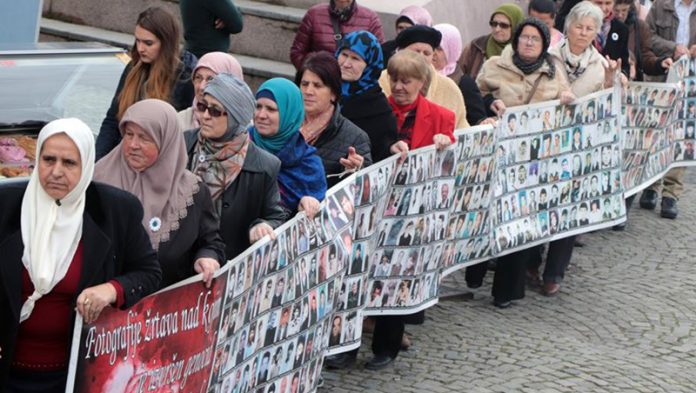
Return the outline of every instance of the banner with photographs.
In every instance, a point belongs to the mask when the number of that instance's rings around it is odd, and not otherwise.
[[[341,287],[352,252],[354,208],[353,175],[329,191],[318,214],[311,220],[300,214],[276,230],[276,239],[259,241],[229,264],[228,289],[222,311],[222,320],[209,392],[284,392],[315,391],[326,350],[330,342],[338,342],[342,336],[356,336],[357,319],[334,313],[337,289]]]
[[[619,103],[617,91],[610,89],[580,98],[571,105],[561,105],[558,101],[554,101],[507,109],[501,125],[496,146],[496,177],[493,198],[493,228],[497,254],[502,255],[540,243],[614,225],[624,220],[626,215],[621,178],[620,129],[618,122]]]
[[[78,315],[75,326],[68,381],[66,392],[154,392],[187,391],[204,392],[207,388],[215,351],[221,302],[226,289],[226,270],[220,270],[210,289],[205,288],[200,279],[190,279],[145,298],[129,309],[123,310],[108,307],[103,310],[98,320],[92,324],[84,324]]]
[[[631,82],[624,92],[622,109],[623,113],[622,121],[623,183],[626,197],[637,193],[662,177],[675,161],[683,161],[685,140],[683,124],[685,113],[682,109],[683,101],[680,97],[683,91],[677,84]],[[691,148],[691,159],[693,159],[693,142]],[[690,127],[693,134],[693,119]]]

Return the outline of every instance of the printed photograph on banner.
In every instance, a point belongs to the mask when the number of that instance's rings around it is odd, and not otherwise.
[[[334,310],[352,254],[353,240],[352,230],[355,214],[354,176],[332,189],[322,204],[321,210],[311,220],[300,214],[276,230],[276,239],[260,241],[227,265],[230,275],[225,281],[235,284],[224,296],[220,331],[210,376],[209,392],[239,391],[265,391],[293,386],[303,391],[314,391],[323,360],[332,337],[332,324],[338,315],[342,334],[354,334],[357,317],[353,315],[342,316]]]
[[[353,228],[352,249],[348,251],[350,255],[345,271],[345,277],[340,285],[335,286],[336,297],[335,312],[331,323],[331,334],[327,355],[332,355],[351,350],[360,346],[362,333],[363,311],[366,305],[368,272],[371,260],[369,255],[371,244],[376,242],[378,223],[387,200],[387,191],[393,181],[396,174],[397,156],[371,166],[359,172],[355,177],[355,182],[353,186],[354,196],[352,207],[353,213]]]
[[[377,211],[377,216],[381,218],[366,248],[369,261],[369,281],[361,288],[355,285],[347,286],[348,291],[367,291],[361,301],[366,303],[365,315],[388,314],[400,314],[416,312],[435,303],[439,280],[428,280],[426,285],[425,277],[431,274],[439,274],[445,264],[454,265],[455,243],[447,239],[450,226],[450,213],[455,193],[455,171],[459,153],[455,145],[443,151],[437,151],[432,147],[420,149],[409,153],[396,167],[394,181],[383,197],[384,204]],[[467,176],[478,177],[481,172],[477,169],[467,168]],[[473,143],[469,146],[470,154],[482,147]],[[484,179],[489,170],[483,170]],[[349,305],[351,297],[347,295]],[[491,137],[488,131],[486,138]],[[461,172],[460,177],[466,176]]]
[[[625,218],[625,207],[623,201],[621,150],[619,118],[613,90],[605,90],[576,100],[572,106],[561,106],[554,101],[516,108],[508,108],[506,112],[508,131],[511,117],[532,119],[524,132],[511,133],[502,131],[497,139],[496,157],[504,158],[496,166],[492,203],[492,220],[496,252],[507,252],[526,247],[530,244],[561,238],[596,228],[609,226]],[[555,113],[562,117],[561,121],[555,121]],[[658,91],[655,99],[663,99]]]
[[[456,142],[454,153],[457,159],[454,174],[454,188],[452,192],[454,197],[450,206],[450,215],[446,233],[446,239],[454,244],[454,252],[451,252],[452,246],[446,251],[442,266],[442,274],[446,275],[457,270],[489,258],[492,249],[490,239],[490,206],[493,174],[496,169],[495,158],[495,129],[491,126],[479,126],[460,131],[455,134]],[[529,151],[525,145],[523,154]],[[551,118],[543,120],[551,122]]]

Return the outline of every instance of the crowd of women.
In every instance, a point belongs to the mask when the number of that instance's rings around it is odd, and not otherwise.
[[[301,54],[295,82],[276,77],[263,83],[254,94],[245,82],[242,67],[232,55],[220,52],[206,53],[199,59],[178,46],[181,35],[176,18],[162,8],[152,7],[141,13],[135,25],[132,59],[125,70],[95,142],[92,131],[78,119],[59,119],[46,125],[39,134],[36,169],[28,181],[2,185],[0,227],[0,253],[5,260],[0,269],[0,303],[4,322],[0,328],[0,384],[5,392],[63,391],[66,381],[73,319],[76,311],[88,322],[95,321],[106,306],[126,308],[152,292],[198,273],[209,286],[216,269],[265,236],[274,237],[274,229],[301,210],[313,217],[328,189],[345,174],[411,149],[432,145],[441,150],[454,142],[453,130],[477,124],[494,124],[506,107],[557,99],[569,104],[577,97],[647,74],[662,74],[671,62],[616,42],[611,33],[615,27],[612,1],[581,1],[566,10],[558,30],[553,29],[554,3],[549,0],[532,0],[529,13],[540,18],[527,18],[516,4],[505,4],[491,13],[489,33],[464,46],[458,28],[448,24],[433,25],[427,10],[414,6],[403,9],[396,22],[398,34],[393,42],[381,42],[381,35],[359,28],[345,33],[332,49]],[[573,237],[549,243],[546,259],[541,245],[497,259],[493,288],[494,305],[504,308],[523,296],[528,279],[547,295],[557,294],[576,241]],[[374,317],[373,357],[365,367],[375,370],[388,366],[409,343],[403,325],[423,321],[423,315]],[[465,274],[470,288],[481,285],[489,263],[470,267]],[[358,350],[327,359],[327,367],[351,367]],[[329,11],[343,15],[359,6],[353,1],[330,1]],[[544,258],[547,264],[540,278],[538,270]],[[617,0],[616,7],[634,2]],[[629,53],[643,61],[629,60]]]

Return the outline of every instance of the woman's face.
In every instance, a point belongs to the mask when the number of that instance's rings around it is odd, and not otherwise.
[[[213,79],[217,75],[214,71],[206,67],[199,67],[196,71],[192,79],[195,95],[195,96],[199,102],[203,99],[203,93],[209,81]]]
[[[543,46],[542,42],[543,42],[541,35],[537,28],[529,25],[526,25],[521,32],[517,46],[517,52],[521,59],[526,62],[533,62],[537,60],[542,52]]]
[[[69,136],[63,132],[52,136],[45,140],[43,144],[38,165],[39,180],[42,187],[47,194],[52,198],[58,200],[62,199],[75,188],[81,178],[82,166],[80,153],[78,148]]]
[[[207,93],[199,103],[199,106],[206,108],[205,110],[199,112],[201,124],[200,132],[203,137],[211,139],[216,139],[221,137],[226,133],[228,125],[227,122],[227,115],[222,104],[217,99]]]
[[[447,60],[446,55],[444,51],[441,47],[439,47],[435,49],[433,54],[432,63],[436,70],[440,71],[440,70],[444,69],[447,64]]]
[[[272,100],[268,98],[259,98],[256,104],[256,108],[254,116],[254,124],[259,134],[265,137],[270,137],[276,134],[279,130],[280,116],[277,104]]]
[[[344,49],[340,52],[337,60],[341,70],[341,76],[343,81],[350,82],[358,81],[361,77],[363,72],[367,65],[367,63],[355,52],[349,49]]]
[[[404,76],[398,76],[395,78],[390,78],[390,84],[392,96],[397,104],[402,105],[406,105],[414,103],[424,85],[424,81],[412,77]]]
[[[567,35],[569,42],[571,51],[576,54],[582,53],[587,48],[591,45],[595,38],[597,33],[597,27],[592,17],[586,16],[570,23],[567,30]]]
[[[152,137],[140,126],[132,122],[128,122],[125,127],[122,144],[122,153],[129,167],[136,172],[142,172],[154,164],[159,156],[159,149]]]
[[[155,34],[137,25],[136,25],[134,33],[135,37],[135,43],[136,49],[140,57],[140,59],[143,63],[150,64],[156,61],[160,53],[161,47],[161,41]]]
[[[309,70],[306,70],[303,75],[300,83],[303,99],[305,112],[310,115],[316,115],[324,112],[336,101],[336,97],[328,86],[324,84],[317,74]]]
[[[512,27],[510,19],[505,15],[500,13],[493,14],[491,21],[491,33],[495,41],[499,43],[504,43],[510,40],[512,36]]]

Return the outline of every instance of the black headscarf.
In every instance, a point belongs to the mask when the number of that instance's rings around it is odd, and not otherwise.
[[[543,66],[545,62],[549,65],[549,76],[552,80],[555,74],[555,68],[553,63],[549,60],[548,49],[550,45],[550,33],[545,23],[535,18],[528,18],[521,22],[515,31],[512,42],[512,48],[514,53],[512,59],[515,66],[521,70],[524,74],[528,75],[533,73]],[[542,48],[541,53],[537,59],[531,63],[524,62],[519,56],[517,50],[521,33],[525,26],[531,26],[536,28],[540,33],[542,40]]]

